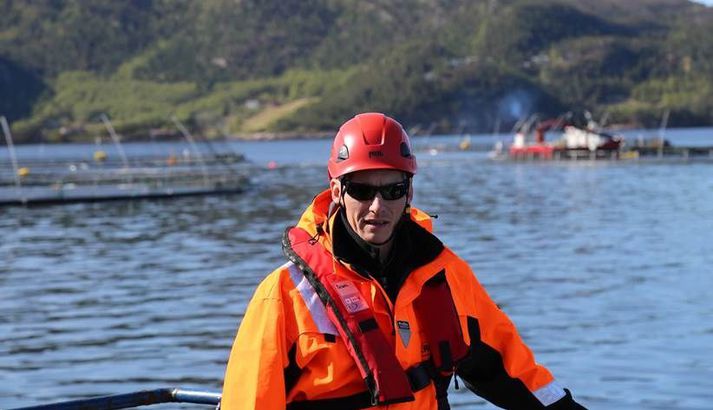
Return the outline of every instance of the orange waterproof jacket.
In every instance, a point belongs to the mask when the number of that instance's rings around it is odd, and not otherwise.
[[[269,274],[255,292],[243,319],[231,352],[225,375],[221,406],[222,410],[330,408],[346,410],[366,407],[362,399],[367,388],[335,325],[331,323],[320,299],[301,271],[291,261]],[[469,356],[458,364],[457,373],[471,390],[497,405],[506,408],[554,408],[570,397],[554,379],[548,370],[534,361],[533,354],[521,339],[512,323],[490,298],[466,263],[445,247],[434,260],[409,273],[392,303],[377,280],[355,272],[350,266],[334,259],[335,274],[355,284],[374,315],[379,328],[385,336],[403,369],[413,368],[429,360],[430,352],[423,329],[426,325],[418,322],[414,304],[429,279],[444,272],[460,322],[464,342],[470,347]],[[331,227],[335,219],[327,215],[331,200],[329,191],[319,194],[301,217],[298,226],[308,232],[329,252],[332,248]],[[430,381],[426,387],[414,392],[414,401],[378,406],[394,410],[439,409],[437,382]],[[430,217],[412,208],[411,219],[430,232],[431,226]]]

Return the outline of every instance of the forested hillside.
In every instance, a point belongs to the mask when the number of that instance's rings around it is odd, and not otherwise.
[[[0,114],[10,118],[17,139],[26,141],[91,139],[102,131],[99,115],[106,112],[119,132],[128,137],[146,137],[150,130],[170,133],[172,115],[209,137],[264,132],[308,132],[330,130],[357,111],[376,110],[391,113],[417,132],[489,131],[498,124],[504,129],[530,113],[554,116],[569,110],[589,110],[613,123],[656,127],[664,111],[670,110],[670,125],[713,125],[713,9],[685,0],[601,0],[293,0],[76,0],[52,1],[0,0]]]

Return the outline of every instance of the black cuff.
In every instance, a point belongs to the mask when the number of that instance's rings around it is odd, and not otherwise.
[[[549,410],[587,410],[585,407],[575,402],[570,391],[568,389],[564,389],[566,393],[566,396],[554,403],[546,407]]]

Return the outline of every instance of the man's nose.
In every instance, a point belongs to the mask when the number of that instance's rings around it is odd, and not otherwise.
[[[376,211],[383,207],[384,203],[384,200],[380,192],[377,192],[373,199],[372,199],[370,204],[369,209],[373,211]]]

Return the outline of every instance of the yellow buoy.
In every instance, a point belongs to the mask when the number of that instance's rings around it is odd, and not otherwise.
[[[464,138],[459,144],[459,149],[462,150],[469,150],[471,146],[471,143],[469,135],[468,137]]]
[[[623,159],[638,159],[639,157],[639,152],[637,151],[625,151],[620,153],[620,158]]]
[[[27,167],[22,167],[17,170],[18,177],[25,177],[30,174],[30,169]]]
[[[106,161],[107,156],[106,152],[102,150],[98,150],[94,152],[93,157],[94,161],[99,162],[103,162],[105,159]]]

